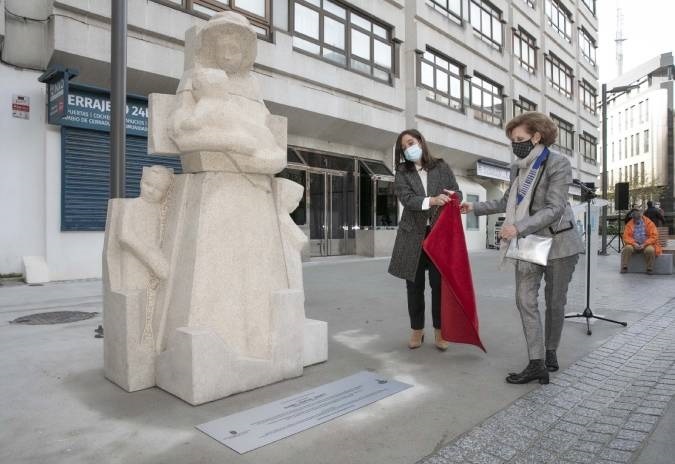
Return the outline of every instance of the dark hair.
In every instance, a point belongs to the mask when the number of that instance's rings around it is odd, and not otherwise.
[[[653,206],[653,202],[651,201],[647,201],[647,206],[650,208],[654,207]]]
[[[542,113],[533,111],[531,112],[525,112],[510,120],[507,124],[505,130],[507,137],[511,138],[511,132],[517,127],[523,125],[525,126],[528,133],[533,135],[535,132],[539,132],[541,136],[541,143],[546,146],[553,145],[556,141],[558,130],[557,126],[551,118]]]
[[[427,170],[431,169],[436,166],[436,164],[443,160],[432,157],[430,153],[425,139],[419,131],[415,129],[406,129],[398,135],[395,146],[395,163],[398,170],[404,170],[414,171],[416,168],[414,163],[405,159],[404,150],[402,147],[402,139],[406,134],[416,139],[419,143],[422,153],[421,163],[423,168]]]

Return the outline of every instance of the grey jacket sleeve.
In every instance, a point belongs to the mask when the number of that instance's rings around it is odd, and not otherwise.
[[[443,163],[447,172],[448,181],[448,185],[447,189],[456,192],[459,198],[460,203],[463,199],[463,193],[459,190],[459,186],[452,170],[447,164]]]
[[[395,195],[404,207],[414,211],[421,211],[423,202],[426,196],[419,195],[414,192],[407,179],[407,174],[401,171],[397,171],[395,177]]]
[[[510,184],[501,199],[493,200],[482,202],[477,202],[473,203],[473,211],[476,216],[486,215],[505,212],[508,200],[511,184]]]
[[[527,215],[523,218],[514,224],[518,231],[518,236],[523,237],[533,233],[551,225],[554,221],[558,221],[562,215],[568,203],[568,196],[569,186],[572,182],[572,171],[570,162],[565,158],[561,157],[557,157],[558,162],[548,164],[545,168],[545,172],[548,177],[548,187],[545,193],[544,207],[540,209],[531,215]],[[550,163],[554,159],[549,159]]]

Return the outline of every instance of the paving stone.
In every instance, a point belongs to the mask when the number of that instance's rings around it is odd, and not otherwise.
[[[622,429],[616,436],[617,439],[624,439],[633,440],[641,442],[647,438],[649,434],[645,431],[639,431],[626,429]]]
[[[497,456],[502,459],[506,461],[510,460],[518,453],[517,449],[496,440],[484,445],[484,451],[490,454]]]
[[[585,426],[565,421],[561,421],[557,423],[556,422],[554,430],[560,430],[578,435],[583,433],[587,430]]]
[[[655,408],[643,407],[639,407],[634,411],[637,413],[650,415],[657,416],[661,416],[666,408]]]
[[[594,454],[587,452],[575,450],[570,450],[565,453],[562,457],[564,459],[571,462],[583,464],[592,464],[594,461]]]
[[[603,449],[598,453],[598,458],[621,463],[626,463],[630,462],[632,456],[631,452],[627,451],[612,449]]]
[[[498,457],[491,455],[481,451],[476,451],[478,452],[470,453],[466,454],[466,461],[473,464],[501,464],[505,462]]]
[[[628,419],[627,423],[642,422],[648,423],[650,424],[654,424],[658,421],[658,417],[651,415],[642,414],[638,413],[634,413],[636,414],[631,414]]]
[[[622,450],[627,451],[635,451],[641,447],[641,442],[632,440],[622,439],[616,439],[609,443],[608,447],[614,449]]]
[[[462,451],[460,447],[454,444],[441,449],[438,454],[441,457],[447,460],[447,462],[460,463],[464,462],[464,456]]]
[[[596,418],[596,422],[602,424],[608,424],[618,426],[622,425],[626,420],[626,417],[621,416],[617,417],[618,416],[612,416],[606,415],[601,417],[597,419]]]
[[[555,463],[557,456],[556,454],[548,450],[540,448],[531,448],[525,451],[522,455],[517,456],[513,462],[513,464],[538,464]]]
[[[614,435],[618,432],[620,428],[618,425],[601,423],[596,422],[592,424],[587,428],[591,432],[595,432]]]
[[[603,448],[603,444],[595,442],[589,441],[583,441],[580,439],[570,450],[584,451],[595,454],[601,449]]]

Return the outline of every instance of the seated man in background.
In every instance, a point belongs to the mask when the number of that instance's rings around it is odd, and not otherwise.
[[[631,218],[627,223],[624,229],[623,238],[625,245],[621,253],[621,273],[627,272],[628,263],[633,253],[643,253],[646,261],[646,270],[647,274],[653,273],[653,266],[656,256],[661,254],[661,247],[659,243],[657,228],[651,220],[643,216],[642,211],[634,208],[631,212]]]

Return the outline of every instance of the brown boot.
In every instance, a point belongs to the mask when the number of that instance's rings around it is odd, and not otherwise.
[[[412,330],[409,341],[408,346],[410,349],[414,349],[418,348],[422,345],[424,338],[424,331],[425,330],[422,329],[418,330]]]
[[[442,338],[441,331],[440,329],[435,329],[435,345],[439,350],[443,351],[447,350],[449,346],[449,342],[448,342]]]

